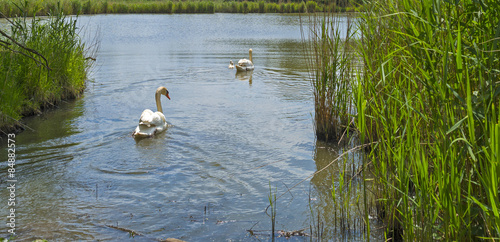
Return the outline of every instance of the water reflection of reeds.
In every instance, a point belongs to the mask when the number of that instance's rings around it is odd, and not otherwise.
[[[314,159],[316,163],[317,171],[311,180],[311,184],[313,188],[310,193],[310,231],[313,237],[330,240],[332,239],[349,240],[361,240],[366,236],[365,211],[364,201],[366,195],[366,200],[369,204],[367,212],[370,218],[374,218],[376,213],[374,203],[374,196],[370,193],[364,193],[363,185],[371,189],[372,183],[364,183],[365,175],[362,171],[363,167],[364,152],[355,145],[358,141],[354,138],[349,142],[343,142],[341,145],[317,141],[314,155]]]

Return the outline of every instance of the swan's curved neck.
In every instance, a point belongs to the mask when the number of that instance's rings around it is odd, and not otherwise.
[[[252,62],[253,64],[252,55],[252,51],[250,48],[249,54],[249,58],[250,62]]]
[[[155,94],[156,103],[158,112],[164,113],[163,112],[161,102],[161,95],[160,90],[157,90]]]

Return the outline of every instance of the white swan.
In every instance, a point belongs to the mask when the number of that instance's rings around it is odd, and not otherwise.
[[[232,60],[230,60],[230,63],[228,68],[231,69],[233,69],[234,68],[234,64]]]
[[[252,61],[252,49],[249,49],[249,60],[245,59],[243,59],[239,60],[237,65],[236,66],[237,71],[249,71],[254,70],[254,65]]]
[[[132,135],[137,138],[142,137],[150,137],[165,130],[167,126],[167,124],[162,108],[160,100],[161,95],[165,95],[170,101],[169,92],[164,86],[157,88],[155,95],[156,103],[158,111],[154,112],[149,109],[144,110],[140,117],[139,124]]]

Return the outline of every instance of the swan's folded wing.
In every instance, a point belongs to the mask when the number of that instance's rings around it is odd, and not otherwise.
[[[143,125],[150,126],[154,124],[154,119],[155,113],[149,109],[145,109],[141,115],[139,122],[140,126],[141,124]]]
[[[154,122],[159,126],[164,126],[166,123],[166,119],[163,113],[159,112],[155,112],[155,116],[157,117],[153,118],[156,120]]]
[[[246,66],[251,64],[252,63],[248,60],[246,59],[242,59],[238,61],[238,65],[241,66]]]
[[[240,61],[239,59],[238,65],[236,65],[237,70],[240,71],[249,71],[254,70],[254,66],[252,62],[249,60],[245,59],[241,59]]]
[[[166,122],[164,115],[160,112],[157,112],[153,113],[147,117],[148,119],[147,118],[147,124],[151,125],[152,126],[163,127]],[[145,122],[146,123],[144,120],[143,122]]]
[[[135,137],[149,137],[155,135],[155,134],[163,131],[167,126],[166,120],[164,115],[160,112],[152,112],[151,110],[147,109],[146,108],[141,115],[139,123],[133,135]]]
[[[134,137],[150,137],[156,134],[157,133],[162,132],[167,126],[164,115],[159,112],[154,113],[145,115],[145,120],[142,120],[142,115],[141,117],[141,121],[137,127],[134,133]]]

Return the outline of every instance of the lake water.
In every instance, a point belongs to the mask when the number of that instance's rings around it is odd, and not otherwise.
[[[310,225],[317,221],[317,210],[322,211],[326,238],[335,239],[330,216],[332,178],[340,164],[310,178],[317,171],[334,159],[342,148],[315,142],[313,123],[314,103],[301,43],[300,20],[298,15],[257,14],[211,14],[207,15],[100,15],[79,17],[78,22],[83,28],[81,34],[88,37],[97,34],[100,46],[87,89],[81,98],[63,103],[59,108],[24,120],[35,131],[26,130],[16,136],[16,227],[19,239],[30,241],[36,238],[52,240],[151,240],[175,238],[191,241],[232,241],[270,239],[272,221],[266,212],[269,201],[270,190],[279,197],[277,204],[276,229],[288,231],[305,229],[308,234]],[[155,138],[136,141],[131,135],[144,108],[156,110],[154,92],[160,85],[168,88],[172,100],[161,100],[169,128]],[[248,48],[253,48],[254,73],[236,74],[235,70],[228,69],[229,61],[248,57]],[[1,189],[0,217],[6,222],[8,189]],[[0,157],[7,157],[6,139],[1,141]],[[1,186],[6,187],[7,168],[2,165]],[[363,238],[359,228],[352,230],[352,239]],[[6,225],[2,223],[1,237],[8,236]],[[132,238],[128,232],[132,230],[142,234]],[[309,240],[309,237],[293,237],[294,240]]]

